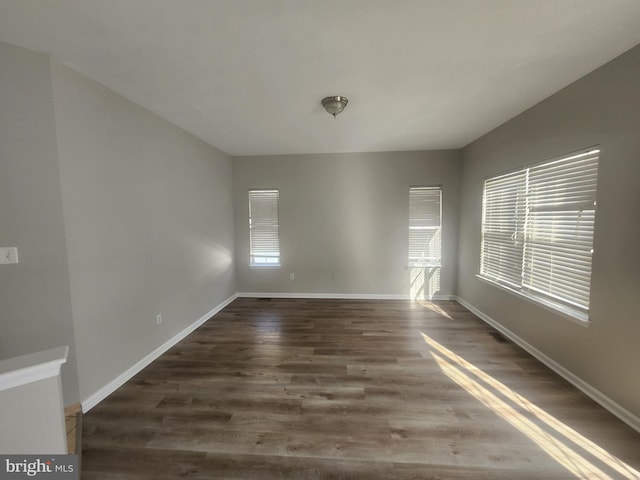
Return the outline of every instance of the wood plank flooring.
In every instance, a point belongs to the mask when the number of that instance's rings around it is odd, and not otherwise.
[[[419,303],[404,301],[370,301],[275,299],[240,299],[235,301],[84,416],[82,478],[123,480],[187,478],[194,479],[415,479],[627,479],[640,478],[640,434],[632,430],[455,302]]]

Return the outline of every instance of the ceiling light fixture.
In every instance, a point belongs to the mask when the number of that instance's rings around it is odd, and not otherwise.
[[[347,105],[348,101],[347,97],[341,96],[329,96],[322,99],[322,105],[326,110],[330,114],[335,118],[337,114],[341,113]]]

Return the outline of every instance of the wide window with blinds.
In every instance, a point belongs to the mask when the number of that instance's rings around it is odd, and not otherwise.
[[[486,179],[484,185],[482,227],[481,265],[480,274],[485,278],[581,320],[588,320],[593,242],[599,149],[593,148],[588,150],[498,176]]]
[[[280,260],[278,208],[279,193],[277,189],[270,189],[266,190],[249,190],[249,222],[250,244],[250,266],[280,266]]]
[[[415,186],[409,188],[409,234],[408,267],[441,267],[441,209],[442,187],[433,187]]]

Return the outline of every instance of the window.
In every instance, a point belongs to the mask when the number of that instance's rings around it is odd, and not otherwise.
[[[409,267],[441,267],[441,197],[442,191],[441,187],[416,187],[409,188],[409,238],[408,261]]]
[[[278,203],[279,193],[277,189],[271,189],[267,190],[249,190],[249,222],[250,244],[250,266],[280,266],[280,255],[278,225]]]
[[[483,199],[481,262],[480,275],[485,278],[551,307],[558,309],[578,319],[588,320],[590,287],[599,149],[590,150],[522,169],[485,180]]]

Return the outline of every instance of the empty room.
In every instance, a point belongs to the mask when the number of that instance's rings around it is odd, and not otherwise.
[[[50,472],[67,479],[488,479],[640,479],[640,2],[635,0],[0,0],[0,478],[37,478]]]

